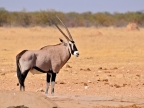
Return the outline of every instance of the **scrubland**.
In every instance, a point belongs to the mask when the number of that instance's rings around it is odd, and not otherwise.
[[[50,96],[50,98],[57,104],[62,107],[65,107],[74,105],[78,108],[82,107],[91,108],[96,108],[101,106],[101,108],[114,108],[114,106],[121,108],[124,106],[128,108],[133,108],[144,107],[144,56],[144,29],[142,28],[138,31],[129,31],[124,28],[116,28],[112,27],[104,28],[98,28],[92,27],[88,28],[79,28],[69,28],[80,54],[78,58],[73,56],[61,70],[57,76],[55,88],[55,94],[59,95],[54,97]],[[15,58],[18,53],[24,49],[37,50],[44,46],[48,45],[52,45],[60,43],[59,38],[65,39],[59,31],[54,27],[50,27],[40,28],[42,27],[22,28],[19,27],[15,28],[0,28],[0,90],[9,91],[13,90],[15,91],[19,91],[19,87],[16,85],[18,81],[16,75],[16,71]],[[26,91],[31,91],[36,93],[40,91],[45,91],[45,81],[46,77],[45,74],[33,75],[29,73],[26,79]],[[61,96],[66,96],[62,99]],[[62,30],[66,32],[63,27]],[[73,95],[76,98],[72,98]]]

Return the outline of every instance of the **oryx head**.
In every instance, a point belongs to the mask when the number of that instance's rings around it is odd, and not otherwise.
[[[67,43],[65,42],[61,39],[59,40],[62,42],[66,45],[68,44],[70,53],[73,55],[75,55],[77,58],[79,55],[79,53],[76,46],[74,41],[66,25],[56,16],[58,20],[62,23],[66,30],[69,36],[69,37],[65,35],[65,34],[58,26],[55,22],[53,22],[58,29],[63,35],[67,40],[68,42]]]

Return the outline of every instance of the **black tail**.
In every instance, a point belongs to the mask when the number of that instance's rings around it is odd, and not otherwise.
[[[23,50],[23,51],[19,53],[16,57],[16,61],[17,69],[17,75],[20,85],[20,90],[22,90],[22,87],[24,91],[24,82],[25,78],[23,74],[21,72],[19,65],[19,60],[21,57],[27,50]]]

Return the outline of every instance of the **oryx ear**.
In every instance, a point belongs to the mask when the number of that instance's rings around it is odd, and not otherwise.
[[[59,40],[63,43],[64,42],[60,37]]]
[[[64,43],[65,46],[67,46],[67,43],[63,40],[60,38],[58,39],[63,43]]]

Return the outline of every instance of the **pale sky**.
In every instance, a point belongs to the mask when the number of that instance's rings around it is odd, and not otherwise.
[[[132,12],[144,10],[144,0],[0,0],[0,7],[2,7],[9,11],[22,11],[24,9],[29,12],[30,11],[50,10],[53,9],[56,11],[67,12],[79,12],[77,13],[87,12],[89,11],[94,13],[101,12],[108,12],[113,13],[115,12],[124,13],[129,11]]]

